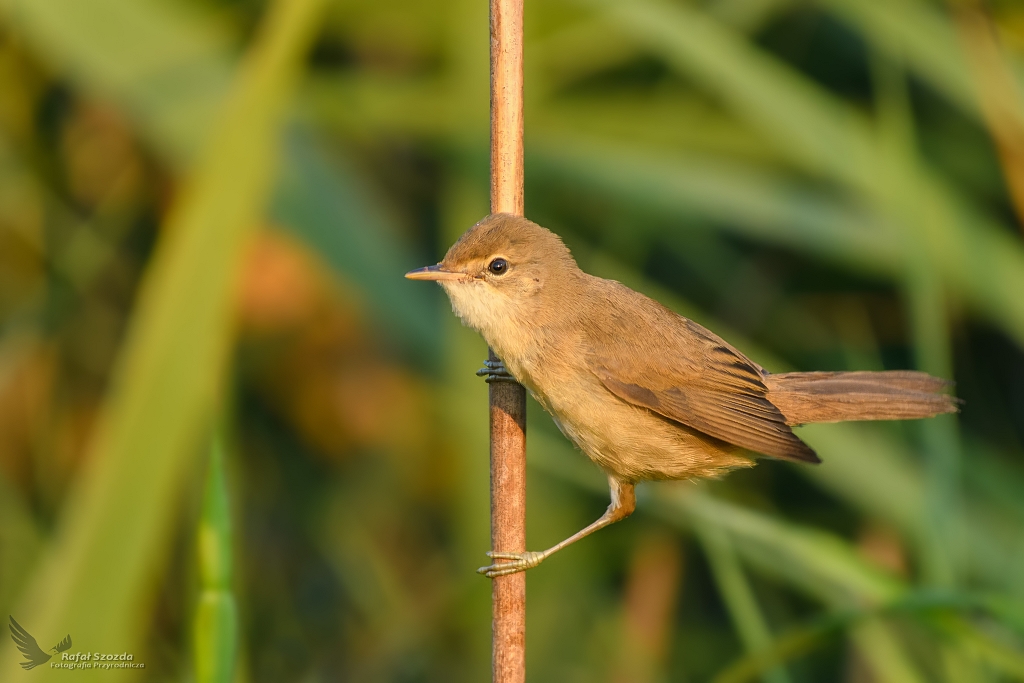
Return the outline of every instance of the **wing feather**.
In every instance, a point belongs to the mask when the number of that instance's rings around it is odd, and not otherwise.
[[[816,454],[793,433],[780,410],[768,400],[763,370],[711,332],[644,297],[647,316],[658,316],[650,330],[603,330],[604,334],[591,335],[590,367],[605,387],[620,399],[649,409],[669,419],[749,450],[780,458],[816,463],[820,461]],[[613,324],[623,322],[627,317],[621,313],[606,319]],[[648,361],[641,364],[634,362],[638,357]]]

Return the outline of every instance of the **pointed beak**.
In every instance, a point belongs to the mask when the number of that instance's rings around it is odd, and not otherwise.
[[[439,264],[416,269],[408,272],[404,276],[408,279],[417,280],[460,280],[466,277],[466,273],[454,272],[446,269]]]

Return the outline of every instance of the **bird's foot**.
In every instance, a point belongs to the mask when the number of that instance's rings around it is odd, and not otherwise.
[[[524,571],[538,566],[546,556],[543,552],[533,552],[529,551],[520,553],[491,551],[486,553],[489,558],[502,561],[478,569],[477,572],[489,578],[494,578]]]
[[[516,380],[509,374],[502,361],[488,359],[484,361],[484,367],[478,370],[475,375],[484,377],[486,383],[497,382],[516,382]]]

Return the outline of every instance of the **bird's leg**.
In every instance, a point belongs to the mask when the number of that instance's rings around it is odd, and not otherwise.
[[[514,382],[516,381],[508,372],[501,360],[494,360],[488,359],[484,361],[484,367],[478,370],[475,375],[484,377],[486,383],[497,382]]]
[[[609,475],[611,502],[604,514],[597,520],[575,534],[544,551],[519,553],[493,551],[486,553],[489,558],[502,561],[476,570],[490,579],[526,570],[537,566],[545,559],[556,552],[600,529],[628,517],[635,509],[635,500],[634,484],[621,481],[613,476]]]

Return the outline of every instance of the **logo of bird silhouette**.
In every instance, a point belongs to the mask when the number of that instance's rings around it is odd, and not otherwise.
[[[29,670],[51,659],[52,655],[45,652],[38,646],[36,639],[23,628],[13,617],[9,615],[10,621],[9,626],[14,642],[27,661],[19,663],[23,669]],[[55,654],[69,650],[72,644],[72,638],[68,635],[50,650]]]

